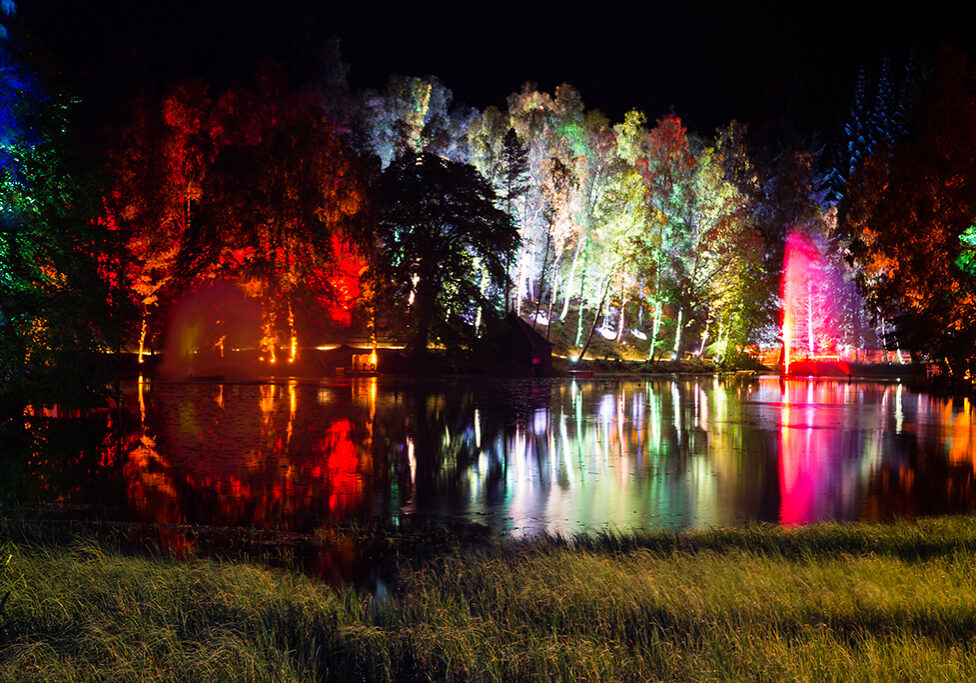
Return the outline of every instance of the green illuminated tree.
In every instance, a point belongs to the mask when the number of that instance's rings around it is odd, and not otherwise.
[[[27,69],[10,38],[0,38],[0,119],[5,124],[0,137],[0,404],[6,410],[23,410],[23,404],[85,406],[104,392],[107,374],[102,352],[120,347],[120,318],[126,311],[118,287],[111,284],[118,275],[118,263],[110,256],[116,252],[112,233],[99,223],[99,184],[69,122],[70,98],[42,86],[39,76]]]

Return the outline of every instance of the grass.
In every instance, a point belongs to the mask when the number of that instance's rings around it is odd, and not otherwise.
[[[0,624],[0,678],[7,680],[723,680],[976,680],[976,518],[954,517],[890,524],[832,524],[786,530],[763,525],[690,534],[616,534],[567,540],[549,539],[527,543],[487,541],[452,549],[420,564],[402,558],[391,594],[383,600],[350,587],[336,589],[296,572],[233,561],[185,561],[123,554],[89,538],[66,545],[9,539],[3,547]]]

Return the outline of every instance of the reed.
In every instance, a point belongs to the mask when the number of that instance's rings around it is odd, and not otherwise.
[[[645,533],[457,544],[421,562],[401,558],[392,594],[382,599],[352,587],[334,588],[294,571],[229,560],[184,560],[123,553],[91,538],[61,544],[8,539],[0,550],[0,596],[9,594],[0,611],[0,678],[7,680],[557,680],[754,679],[759,680],[976,679],[976,659],[971,652],[976,632],[976,529],[971,516],[889,524],[833,524],[791,529],[762,525],[687,534]]]

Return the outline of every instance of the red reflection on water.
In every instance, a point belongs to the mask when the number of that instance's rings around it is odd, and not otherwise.
[[[327,455],[327,465],[324,472],[319,466],[314,469],[331,480],[332,492],[328,500],[329,509],[333,511],[351,506],[363,494],[362,477],[358,470],[359,462],[355,447],[350,437],[352,426],[348,419],[342,418],[331,424],[324,439],[320,443],[321,452]]]
[[[303,390],[292,380],[286,386],[272,385],[245,388],[234,386],[159,387],[147,392],[139,385],[140,397],[151,404],[153,391],[166,391],[178,396],[176,402],[170,399],[140,431],[125,441],[121,472],[126,486],[128,503],[141,521],[170,525],[201,523],[209,525],[308,532],[343,521],[362,507],[366,488],[364,476],[370,465],[371,431],[370,406],[359,404],[371,401],[376,392],[364,392],[353,400],[314,401],[314,387]]]

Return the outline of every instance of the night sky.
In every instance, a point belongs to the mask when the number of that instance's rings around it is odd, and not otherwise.
[[[343,5],[285,0],[272,3],[171,1],[156,3],[62,0],[21,0],[17,23],[50,48],[84,98],[110,98],[120,90],[118,56],[126,47],[136,45],[159,83],[186,72],[198,73],[217,87],[248,78],[261,58],[272,54],[304,78],[315,71],[321,40],[338,34],[353,88],[381,87],[389,74],[435,75],[455,93],[455,101],[482,108],[492,104],[504,108],[506,96],[531,80],[548,92],[564,81],[578,87],[588,108],[599,108],[616,121],[631,107],[643,109],[651,120],[673,108],[693,130],[706,133],[734,118],[752,123],[768,119],[770,106],[782,113],[782,100],[808,126],[828,136],[847,108],[860,65],[876,72],[884,55],[899,67],[912,49],[925,60],[940,43],[949,42],[971,56],[976,52],[976,9],[949,10],[946,2],[926,2],[909,11],[896,9],[894,3],[730,3],[693,2],[645,3],[565,2],[542,6],[530,3],[399,3],[394,6],[360,0]]]

